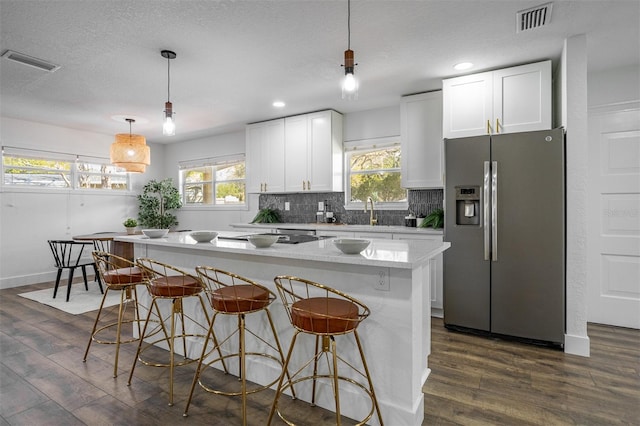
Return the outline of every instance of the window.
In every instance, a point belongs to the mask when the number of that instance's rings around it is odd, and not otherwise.
[[[214,158],[182,163],[180,167],[181,192],[185,206],[206,206],[229,207],[246,206],[245,169],[245,161],[243,156]]]
[[[368,196],[372,198],[378,209],[408,209],[407,191],[401,187],[401,169],[400,164],[401,152],[399,142],[394,138],[386,138],[385,139],[349,142],[345,142],[346,153],[345,157],[347,174],[346,185],[346,208],[363,208]]]
[[[75,158],[70,154],[48,153],[44,151],[40,152],[20,149],[15,149],[15,152],[3,152],[3,182],[4,186],[68,189],[115,190],[127,190],[129,186],[129,176],[124,169],[108,164],[107,160],[99,159],[92,161],[87,161],[79,157]]]

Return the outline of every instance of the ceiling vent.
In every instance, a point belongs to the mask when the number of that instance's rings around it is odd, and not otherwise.
[[[516,17],[516,32],[518,33],[530,30],[544,26],[551,22],[552,2],[535,7],[517,12]]]
[[[46,61],[41,59],[17,52],[8,50],[2,54],[2,58],[4,58],[32,67],[49,72],[54,72],[60,68],[60,66]]]

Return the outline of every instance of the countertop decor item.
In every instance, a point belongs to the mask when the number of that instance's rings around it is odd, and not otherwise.
[[[209,242],[216,238],[218,236],[218,232],[205,230],[201,230],[199,231],[194,231],[189,233],[189,234],[192,238],[198,242]]]
[[[274,209],[268,208],[264,208],[259,210],[259,211],[252,221],[251,223],[280,223],[280,216],[278,211]]]
[[[138,221],[140,225],[148,229],[166,229],[178,224],[177,217],[170,212],[170,210],[179,209],[182,205],[180,194],[177,188],[173,185],[173,181],[170,177],[161,181],[151,180],[143,187],[143,193],[138,195],[139,207]]]
[[[444,210],[439,208],[434,210],[421,222],[420,227],[423,228],[431,227],[435,229],[442,228],[444,227]]]
[[[132,218],[128,218],[123,222],[123,226],[126,228],[127,234],[134,234],[135,232],[135,228],[137,227],[138,223],[136,219]]]
[[[257,248],[264,248],[269,247],[278,241],[280,236],[276,234],[271,235],[261,234],[256,235],[251,235],[247,237],[248,241]]]
[[[346,254],[358,254],[367,248],[370,244],[370,240],[356,239],[351,239],[346,238],[342,239],[337,239],[333,240],[335,246],[341,251]]]
[[[149,238],[162,238],[166,236],[169,231],[169,229],[142,229],[142,233]]]

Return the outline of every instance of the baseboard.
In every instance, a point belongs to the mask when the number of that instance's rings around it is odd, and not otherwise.
[[[0,278],[0,289],[5,289],[30,285],[48,282],[55,282],[56,276],[56,270],[51,272],[45,272],[33,274],[10,277]],[[63,275],[60,281],[66,285],[68,274],[68,272],[63,272]],[[87,268],[87,277],[93,279],[94,275],[92,268]],[[78,278],[78,274],[74,274],[74,282]],[[82,274],[80,273],[80,278],[82,278]]]
[[[588,336],[580,336],[565,334],[564,350],[566,354],[571,354],[586,357],[590,357],[590,340]]]

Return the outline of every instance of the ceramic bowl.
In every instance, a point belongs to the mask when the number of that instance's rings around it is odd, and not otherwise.
[[[278,241],[280,235],[252,235],[248,236],[248,241],[257,248],[264,248],[269,247]]]
[[[166,235],[169,231],[169,229],[142,229],[143,234],[149,238],[162,238],[166,236]]]
[[[199,231],[194,231],[189,233],[189,234],[192,238],[198,242],[209,242],[211,241],[218,236],[218,232],[213,231],[201,230]]]
[[[359,254],[369,246],[370,242],[369,240],[357,239],[346,239],[337,239],[333,240],[334,245],[345,254]]]

